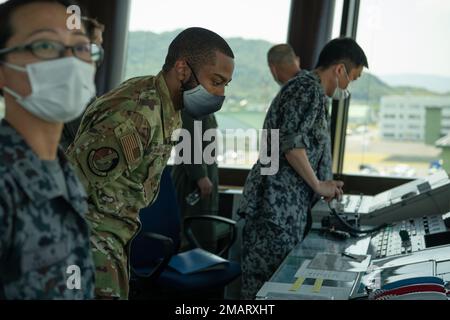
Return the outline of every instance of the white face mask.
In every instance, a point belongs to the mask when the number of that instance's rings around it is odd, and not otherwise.
[[[349,98],[350,94],[350,91],[347,89],[343,89],[339,87],[339,77],[336,77],[337,86],[332,97],[333,100],[336,100],[341,101],[346,99]],[[346,70],[346,68],[344,68],[345,74],[350,84],[351,82],[349,78]]]
[[[96,70],[94,66],[88,63],[82,61],[74,57],[69,57],[60,59],[30,64],[25,68],[20,66],[3,62],[6,67],[21,72],[27,73],[32,89],[32,93],[26,97],[21,96],[9,88],[4,87],[3,90],[13,96],[22,107],[37,117],[43,120],[54,123],[64,123],[72,121],[81,116],[90,100],[96,95],[96,89],[94,79]]]

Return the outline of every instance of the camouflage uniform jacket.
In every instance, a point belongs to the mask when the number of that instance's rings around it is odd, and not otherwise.
[[[202,141],[205,133],[210,130],[217,130],[218,126],[217,121],[214,115],[210,115],[202,119],[202,121],[196,121],[184,111],[182,112],[183,128],[191,134],[191,164],[182,163],[178,165],[174,165],[172,172],[172,177],[177,193],[178,201],[183,217],[202,214],[217,214],[219,209],[219,196],[218,187],[219,183],[218,166],[216,162],[212,164],[206,164],[203,158],[201,164],[195,164],[195,153],[203,155],[207,147],[210,147],[212,142]],[[198,189],[197,180],[208,176],[213,185],[212,193],[209,197],[200,200],[197,205],[191,206],[186,203],[186,197]],[[197,133],[197,126],[201,124],[202,131]],[[199,141],[194,140],[198,137]],[[217,147],[215,140],[214,146]],[[212,156],[216,156],[214,153]]]
[[[30,299],[92,299],[94,292],[94,267],[89,242],[89,230],[83,215],[87,212],[86,193],[61,150],[58,156],[64,174],[68,192],[68,199],[64,196],[42,162],[21,137],[5,120],[0,125],[0,298],[17,300]],[[67,285],[71,282],[72,266],[80,267],[81,290],[73,290]]]
[[[134,78],[127,81],[118,88],[96,100],[86,111],[76,138],[67,152],[88,192],[89,211],[88,218],[95,233],[112,235],[124,248],[140,229],[139,210],[153,203],[159,191],[160,178],[170,156],[173,143],[178,137],[171,138],[174,131],[181,128],[181,113],[175,109],[162,73],[155,76]]]

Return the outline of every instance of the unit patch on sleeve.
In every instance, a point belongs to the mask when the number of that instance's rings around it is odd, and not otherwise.
[[[120,158],[118,152],[112,148],[101,148],[96,150],[92,150],[89,154],[88,159],[88,165],[90,170],[96,175],[101,177],[105,177],[113,170],[118,166]]]

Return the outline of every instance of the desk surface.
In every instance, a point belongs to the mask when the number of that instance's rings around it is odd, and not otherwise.
[[[280,292],[271,292],[272,289],[264,288],[258,293],[259,299],[270,299],[274,298],[291,299],[300,299],[305,298],[310,300],[311,296],[306,295],[306,291],[302,296],[299,292],[290,291],[289,288],[295,287],[296,283],[298,279],[296,275],[302,265],[314,259],[318,253],[334,254],[340,257],[343,252],[355,255],[367,255],[370,249],[370,243],[371,237],[369,236],[362,238],[351,238],[344,240],[338,240],[329,234],[324,234],[317,231],[313,230],[306,238],[303,242],[295,247],[283,262],[266,285],[274,284],[278,288]],[[303,286],[307,289],[317,287],[317,284],[305,282]],[[352,283],[342,286],[347,287],[346,291],[350,292]],[[289,289],[284,293],[280,293],[285,289]]]
[[[344,241],[335,239],[335,238],[329,235],[321,235],[316,231],[312,231],[301,244],[297,245],[295,249],[291,252],[272,277],[270,281],[276,282],[295,283],[295,274],[300,266],[304,261],[313,259],[318,252],[324,252],[336,254],[340,254],[343,252],[360,255],[367,254],[370,244],[370,236],[356,239],[355,238],[351,238]]]
[[[345,240],[338,240],[329,234],[324,234],[314,229],[304,241],[295,247],[266,284],[260,289],[257,295],[257,300],[345,300],[366,294],[365,289],[374,286],[376,290],[382,285],[398,280],[418,276],[437,276],[448,282],[450,278],[450,245],[441,245],[410,253],[390,256],[374,260],[376,248],[376,238],[369,236],[361,238],[349,238]]]

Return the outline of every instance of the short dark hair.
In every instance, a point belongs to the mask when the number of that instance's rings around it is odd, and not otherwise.
[[[269,50],[267,55],[268,63],[271,64],[275,64],[290,63],[294,62],[297,56],[293,48],[288,44],[280,44],[274,46]]]
[[[58,3],[66,7],[74,5],[79,5],[76,1],[70,0],[9,0],[4,3],[0,4],[0,49],[4,49],[8,41],[13,35],[14,31],[11,24],[11,18],[13,14],[17,9],[21,7],[29,4],[43,2]],[[0,90],[0,96],[4,96],[2,90]],[[0,55],[0,59],[2,58]]]
[[[11,22],[11,17],[16,10],[21,7],[29,4],[43,2],[58,3],[66,7],[74,5],[79,5],[76,1],[68,0],[9,0],[4,3],[0,5],[0,49],[5,48],[7,41],[12,37],[13,33]]]
[[[173,68],[177,60],[185,58],[193,68],[198,68],[204,64],[215,64],[215,52],[218,51],[229,57],[234,59],[234,53],[226,41],[219,35],[209,30],[203,28],[196,27],[192,28],[189,28],[181,32],[173,41],[170,45],[164,66],[162,71],[167,72]]]
[[[92,40],[94,38],[95,34],[95,30],[99,29],[102,33],[103,32],[105,31],[105,25],[101,24],[97,19],[84,16],[82,19],[84,22],[86,29],[86,33],[90,40],[91,39]]]
[[[363,66],[369,68],[368,60],[363,50],[357,43],[354,39],[348,38],[338,38],[331,41],[325,46],[320,55],[316,69],[317,68],[323,68],[325,69],[335,64],[344,63],[349,70],[346,71],[349,71],[354,68]]]

